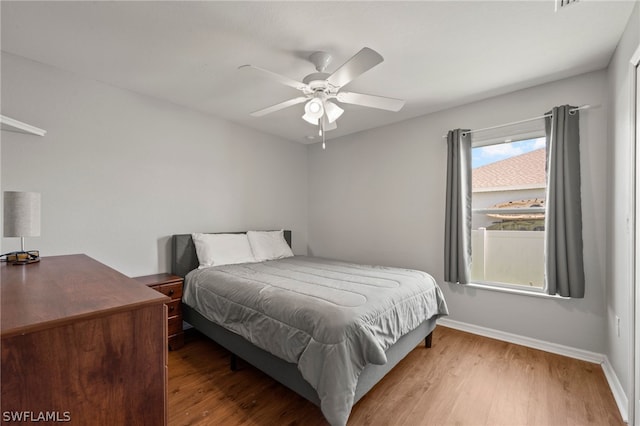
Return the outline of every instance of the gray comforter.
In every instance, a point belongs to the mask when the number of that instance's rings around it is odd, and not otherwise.
[[[449,313],[440,289],[430,275],[421,271],[375,266],[366,266],[310,257],[297,256],[273,261],[214,267],[192,271],[186,277],[183,301],[210,320],[242,336],[257,346],[291,363],[296,363],[302,375],[317,391],[320,398],[322,412],[332,425],[345,425],[349,416],[359,375],[368,363],[383,365],[387,361],[385,351],[401,337],[431,317]]]

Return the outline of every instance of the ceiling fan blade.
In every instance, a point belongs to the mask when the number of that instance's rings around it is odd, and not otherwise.
[[[347,84],[360,75],[383,61],[383,57],[375,51],[367,47],[365,47],[337,69],[327,80],[332,85],[336,87],[341,87]]]
[[[253,112],[249,115],[256,117],[260,117],[273,112],[292,106],[298,104],[302,103],[308,100],[308,98],[303,96],[285,101],[269,107]]]
[[[357,105],[387,110],[397,112],[404,106],[405,102],[406,101],[398,99],[350,92],[339,92],[336,97],[337,100],[344,103]]]
[[[276,73],[262,68],[251,65],[242,65],[237,69],[251,69],[259,71],[266,74],[271,78],[285,85],[302,91],[308,88],[308,85],[290,78]]]

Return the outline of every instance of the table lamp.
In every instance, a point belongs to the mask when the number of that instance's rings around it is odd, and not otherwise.
[[[6,261],[16,265],[22,265],[40,262],[39,251],[35,250],[25,251],[24,242],[24,237],[36,237],[40,236],[40,216],[41,198],[40,193],[32,192],[27,192],[5,191],[3,208],[4,212],[4,237],[21,237],[21,249],[18,251],[7,253],[1,256],[6,256]]]

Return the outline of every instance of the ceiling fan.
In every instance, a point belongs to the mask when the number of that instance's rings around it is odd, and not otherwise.
[[[305,102],[303,119],[311,124],[319,126],[321,136],[324,132],[337,128],[336,120],[341,116],[344,110],[331,100],[335,100],[341,103],[363,106],[397,112],[404,106],[404,100],[358,93],[341,91],[341,88],[351,82],[357,77],[380,63],[384,60],[382,56],[372,49],[365,47],[357,53],[331,74],[324,71],[332,59],[331,55],[325,52],[316,52],[310,55],[309,59],[315,66],[317,72],[307,75],[301,82],[265,69],[250,65],[243,65],[238,68],[256,70],[285,85],[301,91],[303,95],[268,107],[251,113],[251,116],[260,117],[270,113]]]

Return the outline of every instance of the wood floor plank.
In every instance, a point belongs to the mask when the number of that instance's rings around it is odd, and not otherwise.
[[[354,406],[348,425],[396,425],[551,426],[624,425],[602,370],[598,365],[475,335],[439,326],[434,333],[432,349],[418,346]],[[317,426],[326,425],[320,409],[248,364],[241,362],[239,371],[231,371],[229,367],[229,352],[195,331],[187,336],[185,347],[169,353],[169,426],[239,425],[248,426],[294,425]]]

